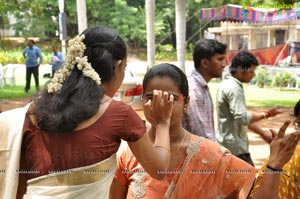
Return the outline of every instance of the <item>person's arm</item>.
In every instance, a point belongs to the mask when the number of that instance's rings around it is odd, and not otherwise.
[[[270,157],[267,165],[271,168],[280,170],[291,158],[300,139],[300,133],[297,131],[285,136],[285,131],[291,121],[286,121],[282,126],[270,146]],[[259,187],[253,197],[255,199],[266,199],[264,198],[273,199],[278,198],[278,192],[280,176],[280,173],[277,173],[271,169],[267,169],[263,176]],[[275,130],[270,130],[274,132],[271,132],[275,134]]]
[[[170,159],[171,153],[170,148],[170,144],[169,129],[171,116],[173,105],[173,97],[171,96],[169,102],[168,97],[168,93],[159,91],[154,90],[153,95],[153,102],[150,101],[144,105],[144,112],[147,119],[151,124],[155,130],[155,139],[154,144],[151,143],[150,138],[148,133],[145,133],[140,139],[135,142],[127,142],[132,152],[137,159],[150,176],[156,179],[161,179],[165,176],[158,171],[165,170],[169,168]]]
[[[25,48],[22,54],[25,59],[26,57],[26,48]]]
[[[276,116],[278,114],[282,113],[282,112],[276,109],[271,109],[266,112],[252,112],[252,118],[248,127],[251,131],[261,136],[267,143],[271,143],[271,142],[274,138],[276,136],[276,132],[274,135],[274,133],[270,131],[264,130],[261,128],[259,126],[256,122],[262,119],[266,119],[267,118]]]
[[[242,125],[249,125],[249,124],[252,119],[252,114],[247,112],[246,104],[245,100],[244,93],[243,89],[239,87],[232,87],[230,88],[226,88],[222,91],[224,94],[224,101],[227,101],[229,108],[231,114],[235,120],[239,120]]]
[[[128,188],[128,187],[122,184],[116,179],[114,179],[111,185],[110,190],[110,194],[109,198],[112,199],[125,199],[127,194]]]
[[[58,56],[59,61],[61,64],[64,60],[63,54],[61,53],[59,53]]]
[[[252,120],[251,118],[250,124],[253,123],[254,123],[263,119],[266,119],[267,117],[267,113],[265,112],[253,112],[249,113],[252,115]]]
[[[39,60],[39,64],[42,64],[43,62],[43,56],[40,49],[38,48],[37,48]]]
[[[281,113],[283,113],[275,108],[272,109],[271,109],[265,112],[252,112],[251,115],[252,113],[252,118],[250,122],[251,123],[253,123],[263,119],[266,119],[270,117],[273,117]]]
[[[250,123],[248,126],[249,129],[253,132],[261,136],[267,143],[271,143],[271,141],[275,138],[276,134],[273,134],[271,131],[265,130],[261,128],[260,127],[258,123]]]

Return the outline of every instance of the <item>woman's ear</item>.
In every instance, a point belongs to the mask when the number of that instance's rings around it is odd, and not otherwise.
[[[116,70],[120,70],[121,69],[122,61],[123,60],[118,60],[115,62],[114,69],[116,73]]]
[[[185,98],[184,103],[184,113],[186,113],[189,105],[190,100],[190,96],[189,96]]]

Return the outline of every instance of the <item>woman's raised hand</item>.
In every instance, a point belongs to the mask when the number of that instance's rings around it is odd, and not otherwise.
[[[286,129],[290,123],[288,119],[281,127],[275,138],[273,140],[270,146],[270,156],[269,160],[268,165],[273,168],[280,169],[290,160],[300,139],[300,132],[296,131],[290,134],[285,136],[285,133]],[[273,134],[277,133],[275,131],[271,129],[271,130]]]
[[[161,123],[170,123],[171,116],[173,107],[174,96],[172,95],[169,96],[168,92],[163,92],[160,90],[154,90],[153,93],[153,99],[152,101],[150,100],[145,104],[144,109],[145,116],[148,121],[154,126]]]

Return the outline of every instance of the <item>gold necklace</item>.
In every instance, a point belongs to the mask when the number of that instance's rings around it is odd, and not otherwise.
[[[184,128],[185,133],[182,140],[181,141],[179,146],[177,150],[175,150],[177,151],[173,153],[171,150],[172,155],[173,154],[177,154],[178,150],[179,151],[182,144],[185,139],[185,138],[187,134],[187,132]]]

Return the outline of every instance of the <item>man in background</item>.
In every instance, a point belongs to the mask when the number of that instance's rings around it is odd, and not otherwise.
[[[227,78],[222,81],[218,90],[217,97],[218,126],[219,128],[216,133],[216,137],[219,143],[231,151],[233,155],[234,155],[254,166],[254,164],[251,158],[249,151],[248,135],[247,134],[248,128],[255,133],[261,136],[266,142],[270,143],[275,136],[269,131],[261,129],[255,122],[270,117],[272,117],[280,113],[277,109],[271,109],[265,112],[247,112],[246,103],[243,86],[242,83],[249,83],[255,75],[255,69],[259,64],[254,55],[246,51],[239,51],[232,60],[230,71],[231,75],[227,76]]]
[[[26,63],[26,81],[25,92],[28,93],[30,89],[31,75],[32,73],[35,79],[36,91],[39,91],[39,65],[43,63],[43,57],[41,51],[35,44],[34,40],[29,40],[28,42],[28,46],[24,49],[23,54],[23,55],[26,60],[25,65]],[[38,60],[39,58],[39,62]]]
[[[54,76],[55,72],[59,69],[60,69],[62,62],[63,64],[64,59],[63,54],[60,52],[59,52],[57,47],[55,45],[52,50],[53,50],[53,52],[51,60],[50,65],[52,65],[52,77]]]
[[[227,46],[224,44],[212,39],[205,39],[196,43],[194,48],[193,57],[195,70],[193,70],[191,75],[192,76],[188,77],[190,98],[189,106],[185,112],[183,118],[183,127],[192,133],[215,141],[214,117],[213,110],[213,104],[207,83],[213,78],[217,78],[221,77],[224,66],[226,51]]]

